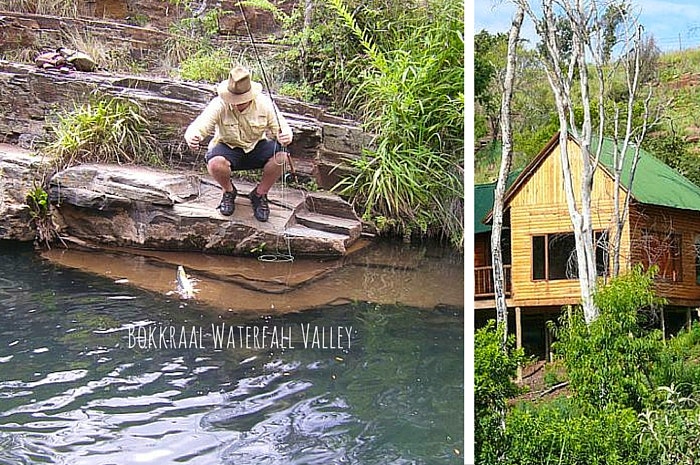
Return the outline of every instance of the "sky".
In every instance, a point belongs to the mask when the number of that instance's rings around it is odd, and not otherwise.
[[[658,47],[665,52],[677,51],[683,49],[700,47],[700,0],[632,0],[633,7],[639,12],[639,21],[644,27],[646,32],[652,34]],[[507,33],[509,29],[514,8],[509,0],[474,0],[473,13],[473,32],[477,33],[484,29],[492,33],[502,32]],[[523,26],[522,36],[533,41],[536,37],[531,22]],[[533,5],[541,2],[534,0]]]

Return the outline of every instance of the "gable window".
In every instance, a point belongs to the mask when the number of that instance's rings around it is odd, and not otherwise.
[[[657,279],[667,281],[678,282],[682,281],[681,256],[681,235],[670,232],[662,232],[647,230],[643,230],[641,240],[642,244],[642,263],[646,269],[653,265],[658,266],[658,270]]]
[[[575,237],[573,233],[559,233],[533,236],[532,237],[532,280],[566,280],[578,278],[578,270]],[[596,254],[596,268],[599,276],[607,276],[609,272],[606,234],[602,232],[595,232]]]

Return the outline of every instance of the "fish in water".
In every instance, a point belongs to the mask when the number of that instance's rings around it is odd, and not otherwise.
[[[194,288],[193,282],[186,273],[184,267],[180,264],[177,269],[176,279],[177,283],[177,292],[180,296],[181,299],[191,299],[195,297],[196,290]]]

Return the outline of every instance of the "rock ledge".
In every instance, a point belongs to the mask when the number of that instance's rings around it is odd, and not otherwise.
[[[196,251],[216,254],[245,255],[256,253],[290,253],[295,256],[344,256],[360,236],[362,225],[349,204],[337,196],[327,193],[302,191],[278,184],[269,193],[271,213],[269,221],[264,223],[255,220],[247,195],[255,187],[251,183],[233,180],[238,192],[235,213],[229,217],[222,216],[216,209],[221,197],[221,190],[212,179],[198,172],[186,171],[175,172],[135,166],[119,165],[87,164],[72,167],[55,174],[49,181],[49,195],[52,205],[52,212],[62,237],[91,245],[117,247],[125,246],[143,249]],[[48,168],[42,158],[16,146],[0,143],[0,217],[4,220],[0,229],[0,239],[32,240],[34,236],[29,209],[26,205],[26,196]]]

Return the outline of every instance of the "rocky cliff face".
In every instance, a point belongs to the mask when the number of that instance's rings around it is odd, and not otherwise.
[[[192,152],[183,141],[184,130],[215,95],[215,86],[156,77],[94,72],[44,70],[32,65],[0,60],[0,142],[10,143],[0,151],[0,239],[33,240],[35,233],[25,197],[32,185],[50,184],[43,176],[51,173],[51,167],[41,156],[38,143],[50,138],[51,122],[57,110],[79,106],[95,96],[125,98],[137,103],[149,120],[170,165],[190,174],[142,173],[138,168],[78,167],[54,175],[50,180],[54,216],[64,236],[101,245],[207,251],[215,253],[244,254],[265,244],[288,242],[299,255],[342,255],[359,236],[362,226],[349,205],[335,196],[288,191],[271,193],[275,221],[260,225],[247,216],[227,219],[219,216],[215,209],[220,193],[216,185],[202,177],[204,150]],[[190,14],[164,0],[96,0],[77,4],[82,13],[93,18],[71,18],[22,13],[0,12],[0,52],[29,52],[55,48],[76,31],[125,47],[133,57],[144,63],[157,63],[162,56],[162,45],[170,36],[167,26]],[[347,160],[357,158],[370,139],[355,122],[330,115],[323,108],[275,95],[276,103],[294,130],[294,143],[289,147],[297,174],[326,189],[332,187],[347,170]],[[243,34],[243,21],[233,2],[222,2],[223,10],[230,10],[219,23],[224,34]],[[269,13],[257,11],[246,14],[257,35],[276,33],[278,26]],[[157,180],[174,181],[163,188]],[[126,24],[147,21],[147,27]],[[243,184],[238,191],[245,192],[252,187]],[[189,186],[185,196],[177,186]],[[280,4],[289,11],[294,2]]]
[[[145,26],[151,29],[167,30],[169,26],[183,18],[192,16],[192,11],[201,7],[208,8],[219,7],[223,13],[218,21],[221,34],[247,34],[240,9],[236,1],[226,0],[208,4],[206,0],[198,2],[177,2],[173,0],[81,0],[74,3],[75,9],[79,17],[95,20],[104,20],[116,23]],[[250,26],[256,35],[264,35],[279,32],[280,26],[275,20],[274,15],[267,10],[243,7]],[[294,0],[272,0],[271,3],[284,12],[290,13],[298,2]],[[187,3],[191,4],[190,8],[185,7]],[[0,11],[4,10],[0,5]]]
[[[30,65],[0,61],[0,139],[26,147],[49,136],[49,122],[56,108],[66,108],[84,103],[95,93],[107,96],[127,98],[137,102],[153,124],[171,165],[202,167],[204,151],[193,153],[182,141],[185,129],[215,95],[215,88],[211,85],[181,82],[166,79],[101,73],[72,72],[64,74],[54,70],[42,70]],[[282,97],[276,97],[275,101],[293,129],[296,141],[289,147],[294,160],[297,173],[315,180],[323,189],[332,187],[344,171],[345,159],[356,157],[369,142],[369,138],[355,122],[326,114],[322,108]]]

